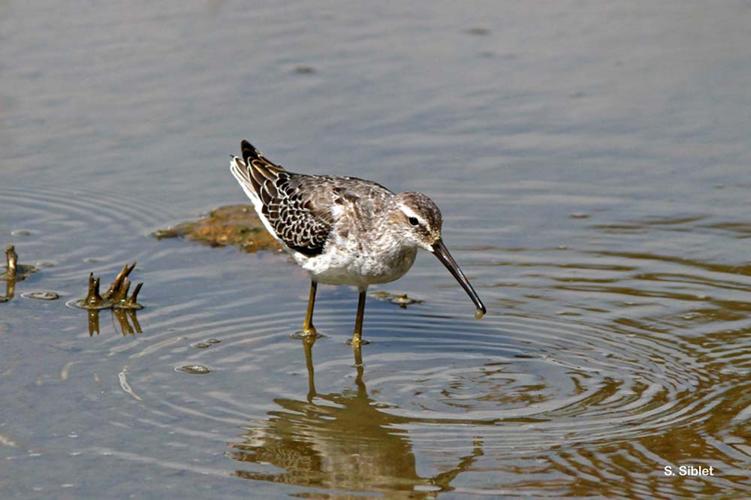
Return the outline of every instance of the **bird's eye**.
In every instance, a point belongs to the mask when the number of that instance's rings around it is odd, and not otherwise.
[[[413,226],[418,226],[419,224],[419,222],[417,218],[415,217],[409,217],[409,223]]]

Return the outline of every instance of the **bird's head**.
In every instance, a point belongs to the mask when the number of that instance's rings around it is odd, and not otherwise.
[[[442,217],[439,207],[427,196],[418,192],[404,192],[396,195],[394,200],[395,204],[394,216],[404,240],[433,253],[432,246],[441,239]]]
[[[400,230],[403,240],[407,242],[430,252],[446,267],[468,294],[476,307],[479,317],[485,314],[486,309],[478,295],[444,244],[441,237],[442,217],[439,207],[427,196],[418,192],[402,192],[394,196],[395,208],[393,212],[392,219]]]

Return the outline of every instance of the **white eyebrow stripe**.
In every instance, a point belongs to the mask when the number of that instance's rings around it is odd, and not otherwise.
[[[399,204],[399,207],[402,211],[408,217],[413,217],[417,219],[421,224],[426,225],[426,221],[409,207],[403,204]]]

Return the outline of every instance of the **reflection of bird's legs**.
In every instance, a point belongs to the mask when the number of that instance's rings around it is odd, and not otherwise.
[[[312,356],[312,347],[315,342],[316,338],[315,336],[304,337],[302,341],[305,354],[307,371],[308,373],[308,388],[307,401],[310,402],[316,397],[315,379],[314,368]]]
[[[309,294],[309,298],[306,315],[303,325],[303,335],[307,336],[311,336],[315,337],[317,333],[312,321],[315,302],[316,293],[317,289],[317,282],[311,279],[311,285]]]
[[[362,359],[362,354],[360,345],[353,345],[354,356],[356,372],[356,377],[355,382],[357,386],[358,390],[358,395],[362,397],[367,397],[367,390],[363,379],[364,373],[364,365]]]
[[[364,313],[366,298],[366,289],[362,289],[359,291],[357,311],[353,335],[351,343],[353,347],[358,348],[363,344],[368,342],[362,340],[362,330]]]

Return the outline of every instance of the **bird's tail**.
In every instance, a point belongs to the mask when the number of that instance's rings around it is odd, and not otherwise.
[[[266,186],[273,185],[277,179],[280,172],[286,171],[283,167],[274,163],[269,160],[251,144],[247,140],[243,140],[241,144],[242,158],[233,155],[230,165],[232,173],[243,188],[250,197],[262,197],[262,188],[266,183]],[[265,181],[271,181],[269,184]]]

